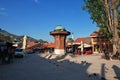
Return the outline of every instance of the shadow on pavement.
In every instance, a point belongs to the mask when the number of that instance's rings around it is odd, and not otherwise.
[[[101,66],[101,80],[107,80],[105,75],[107,67],[106,69],[105,65],[107,64],[103,63]]]
[[[114,78],[120,80],[120,68],[118,66],[114,65],[111,67],[113,68],[116,75],[115,77],[114,75]]]
[[[92,64],[86,61],[82,61],[79,63],[75,62],[77,61],[72,61],[65,59],[64,58],[68,55],[63,55],[63,56],[55,58],[56,59],[50,59],[51,56],[46,59],[44,58],[46,60],[51,64],[57,67],[56,68],[57,73],[55,75],[57,76],[53,77],[56,79],[54,80],[100,80],[100,76],[96,73],[89,74],[87,71],[88,69]],[[73,56],[71,55],[72,58],[76,56]]]
[[[101,69],[101,76],[104,78],[102,79],[98,73],[90,73],[87,71],[92,64],[93,63],[86,62],[88,61],[83,61],[79,62],[72,60],[74,61],[67,60],[69,59],[64,59],[65,57],[65,55],[55,59],[47,59],[43,57],[40,56],[40,54],[28,54],[22,59],[15,59],[15,60],[13,64],[0,66],[0,80],[106,80],[104,79],[105,75],[105,64],[102,64]],[[116,67],[114,67],[115,69],[116,71]]]

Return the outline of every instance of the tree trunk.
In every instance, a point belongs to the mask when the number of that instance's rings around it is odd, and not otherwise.
[[[104,4],[106,16],[107,17],[107,21],[108,25],[106,26],[109,32],[113,32],[112,21],[111,13],[110,9],[110,5],[108,0],[102,0],[103,5]]]
[[[106,15],[108,22],[108,26],[107,27],[108,31],[113,33],[112,44],[113,42],[113,54],[115,54],[118,49],[119,43],[118,45],[119,42],[118,29],[117,30],[118,24],[118,13],[117,8],[119,4],[118,5],[119,1],[120,0],[111,0],[113,1],[109,0],[102,0],[103,5],[104,4]]]
[[[114,29],[113,40],[113,47],[114,45],[113,49],[113,53],[114,55],[119,48],[119,41],[118,28],[117,30],[118,24],[118,10],[117,12],[118,2],[120,0],[112,0],[112,4],[113,14],[113,25]]]

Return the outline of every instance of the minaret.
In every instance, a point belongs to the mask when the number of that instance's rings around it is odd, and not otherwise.
[[[26,48],[27,42],[26,44],[27,40],[27,36],[25,35],[24,34],[23,41],[22,49],[26,49]]]
[[[74,41],[74,33],[72,33],[72,38]]]

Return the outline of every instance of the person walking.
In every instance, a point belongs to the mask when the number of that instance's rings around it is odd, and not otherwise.
[[[105,59],[107,60],[110,60],[109,52],[105,49],[104,50]]]

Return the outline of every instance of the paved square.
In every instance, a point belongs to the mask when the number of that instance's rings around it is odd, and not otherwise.
[[[101,59],[101,56],[99,55],[88,55],[78,56],[72,57],[68,55],[63,57],[63,58],[54,59],[54,60],[44,58],[46,57],[46,55],[34,54],[28,54],[22,59],[14,59],[14,63],[12,64],[0,65],[0,80],[120,80],[120,61],[118,60],[107,60]]]

